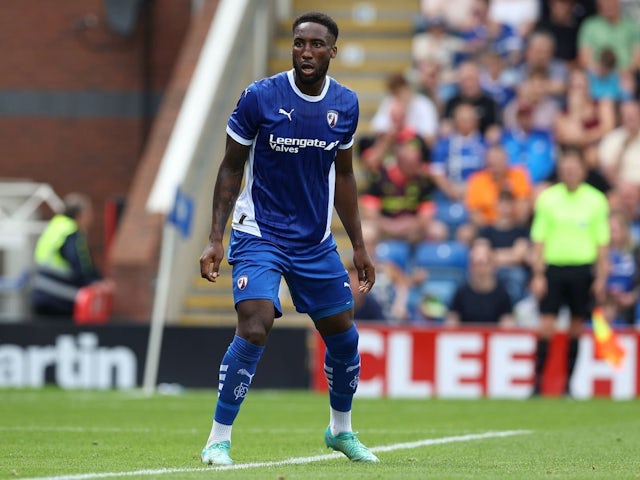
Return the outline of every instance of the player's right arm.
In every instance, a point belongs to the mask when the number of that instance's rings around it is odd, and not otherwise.
[[[239,143],[227,135],[225,154],[217,174],[212,203],[212,217],[209,241],[200,258],[200,264],[201,276],[211,282],[215,282],[218,275],[219,267],[224,255],[223,238],[226,225],[240,191],[245,163],[249,155],[250,147]]]

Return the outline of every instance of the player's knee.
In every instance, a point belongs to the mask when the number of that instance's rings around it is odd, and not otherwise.
[[[265,346],[269,333],[273,324],[273,318],[257,315],[241,318],[238,323],[237,330],[237,335],[253,345]]]
[[[238,330],[238,335],[249,343],[254,345],[261,346],[265,346],[268,336],[266,329],[256,328],[251,329],[246,329],[242,331]]]

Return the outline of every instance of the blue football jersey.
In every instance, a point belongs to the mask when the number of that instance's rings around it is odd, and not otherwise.
[[[355,93],[328,76],[320,96],[307,96],[295,86],[293,70],[254,82],[242,94],[227,124],[227,134],[236,141],[251,148],[244,174],[244,186],[236,202],[232,222],[232,228],[267,239],[283,247],[316,245],[329,237],[335,190],[335,160],[338,149],[347,149],[353,145],[359,114],[358,100]]]

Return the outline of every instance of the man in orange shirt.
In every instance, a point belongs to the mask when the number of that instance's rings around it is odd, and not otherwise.
[[[527,222],[531,213],[531,206],[533,190],[531,181],[525,168],[518,166],[510,166],[504,149],[498,145],[494,145],[487,150],[486,157],[486,165],[484,169],[471,175],[467,183],[465,198],[465,203],[469,211],[472,223],[477,227],[493,224],[499,214],[497,209],[499,197],[502,191],[507,191],[511,193],[516,202],[517,216],[518,222]]]

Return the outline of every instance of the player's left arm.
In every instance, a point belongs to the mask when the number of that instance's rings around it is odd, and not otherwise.
[[[353,249],[353,262],[358,272],[359,290],[364,293],[368,293],[375,282],[375,268],[364,244],[357,198],[357,187],[353,167],[353,148],[339,149],[335,161],[335,209],[350,239]]]

